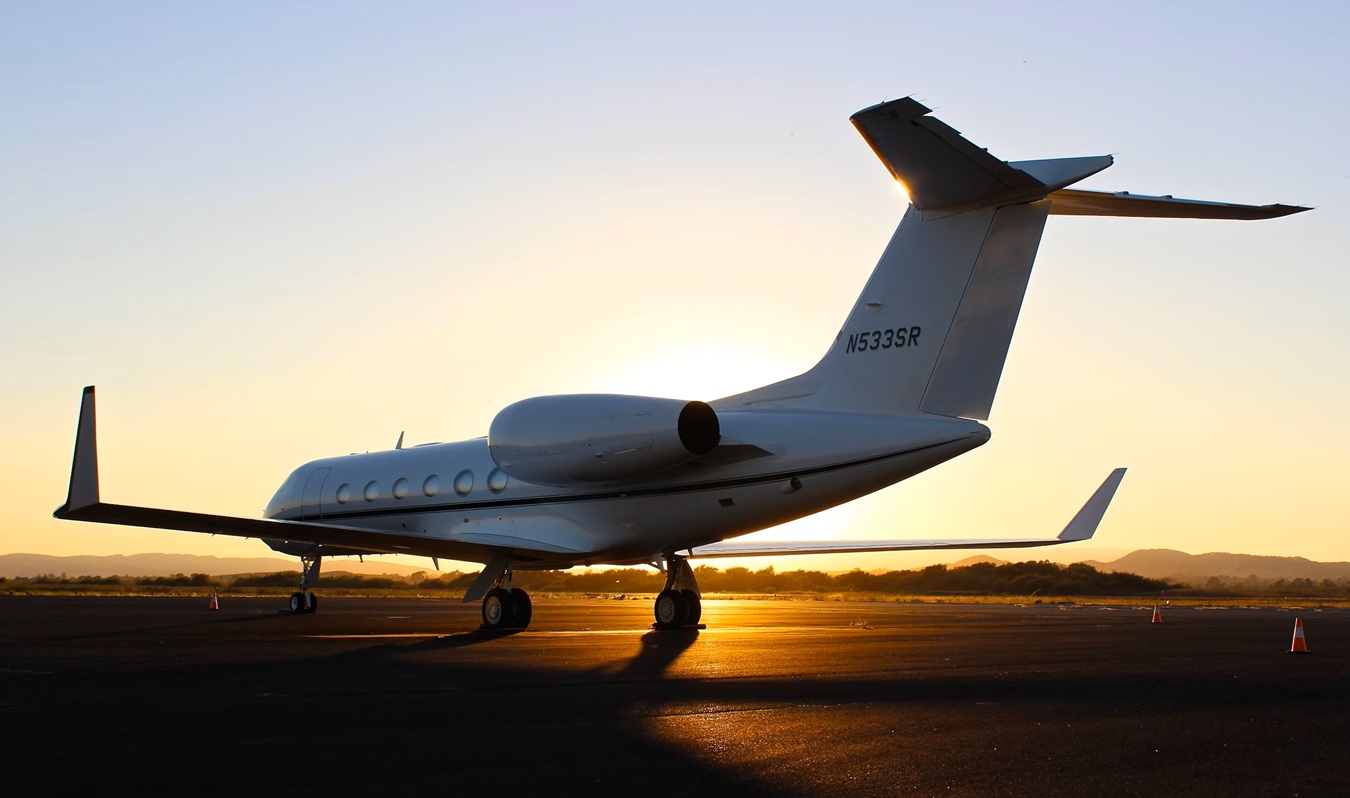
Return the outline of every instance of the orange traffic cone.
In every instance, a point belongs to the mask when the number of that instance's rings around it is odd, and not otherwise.
[[[1306,643],[1303,626],[1300,619],[1296,619],[1294,627],[1292,643],[1290,653],[1309,653]]]
[[[216,594],[213,594],[210,601],[209,606],[209,610],[218,610],[219,608],[218,600]]]
[[[1151,623],[1155,624],[1159,624],[1163,623],[1162,617],[1161,617],[1158,605],[1155,604],[1152,617]]]

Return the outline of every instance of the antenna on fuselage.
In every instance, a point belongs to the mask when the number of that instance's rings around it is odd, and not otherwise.
[[[401,431],[396,444],[395,449],[400,450],[403,448],[404,432],[405,431]]]

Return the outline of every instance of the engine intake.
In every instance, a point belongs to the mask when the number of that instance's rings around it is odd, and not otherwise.
[[[518,401],[499,412],[489,428],[488,449],[495,463],[509,476],[525,482],[559,486],[620,481],[645,476],[710,453],[720,441],[720,425],[715,411],[704,402],[621,395],[582,394],[539,397]]]

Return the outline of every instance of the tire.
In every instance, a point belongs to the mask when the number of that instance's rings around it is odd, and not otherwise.
[[[686,589],[681,591],[681,593],[685,599],[688,609],[685,625],[694,626],[699,623],[701,616],[701,600],[699,595],[694,590]]]
[[[290,612],[298,614],[305,611],[303,594],[297,592],[292,594],[289,601]]]
[[[657,629],[674,629],[684,625],[689,613],[688,603],[682,593],[668,589],[662,591],[657,597],[654,608]]]
[[[507,590],[500,588],[492,588],[484,597],[482,605],[482,616],[484,628],[491,630],[499,630],[509,628],[514,624],[515,615],[512,597]]]
[[[528,628],[532,615],[532,603],[528,593],[524,590],[519,588],[511,588],[510,595],[514,611],[515,627],[523,629]]]
[[[311,614],[315,613],[317,611],[318,599],[314,593],[310,592],[306,594],[306,605],[305,612]]]

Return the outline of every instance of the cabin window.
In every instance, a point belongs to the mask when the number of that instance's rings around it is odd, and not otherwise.
[[[439,476],[434,474],[427,477],[424,482],[422,488],[424,495],[431,497],[438,494],[440,487]]]
[[[352,493],[350,484],[343,483],[337,490],[336,495],[336,501],[340,504],[344,504],[350,501]]]
[[[507,486],[509,478],[501,469],[498,468],[491,471],[487,479],[487,484],[490,490],[494,493],[501,493]]]
[[[364,497],[366,501],[371,502],[375,501],[379,496],[379,486],[377,481],[369,481],[365,487],[364,492]]]
[[[409,481],[405,478],[400,478],[392,485],[392,494],[395,499],[403,499],[407,497],[409,490]]]
[[[466,469],[457,475],[454,482],[454,488],[456,493],[461,496],[466,496],[471,492],[474,482],[474,476],[472,471]]]

